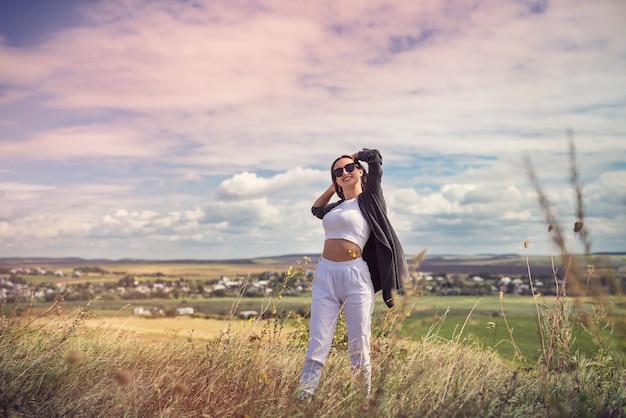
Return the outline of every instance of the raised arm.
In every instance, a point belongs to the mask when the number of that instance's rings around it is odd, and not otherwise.
[[[326,213],[340,202],[336,202],[332,204],[328,204],[330,200],[335,193],[336,192],[335,185],[331,184],[316,200],[313,204],[311,210],[312,214],[321,219],[323,218]]]
[[[374,193],[381,193],[382,167],[382,157],[379,151],[375,149],[364,149],[354,154],[354,155],[358,160],[366,162],[368,165],[368,174],[366,188],[367,189]]]
[[[331,184],[316,200],[313,204],[313,207],[321,207],[327,204],[335,193],[335,186],[332,182]]]

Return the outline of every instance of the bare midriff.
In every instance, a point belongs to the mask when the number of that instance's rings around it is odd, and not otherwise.
[[[329,239],[325,241],[322,257],[328,260],[337,262],[348,261],[361,257],[362,253],[361,248],[356,244],[350,241],[342,239]]]

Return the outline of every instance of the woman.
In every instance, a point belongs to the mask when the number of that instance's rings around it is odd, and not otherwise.
[[[375,292],[381,290],[386,304],[392,308],[394,292],[402,289],[402,281],[407,275],[406,259],[400,243],[388,219],[381,185],[382,171],[382,158],[378,150],[365,149],[350,156],[344,155],[335,160],[331,167],[332,184],[313,204],[312,213],[323,221],[325,241],[321,260],[317,266],[313,282],[309,344],[300,380],[300,399],[306,399],[313,395],[317,387],[325,361],[330,349],[340,309],[344,308],[349,342],[348,349],[355,379],[365,398],[369,398],[371,389],[370,338]],[[335,193],[339,196],[340,201],[329,203]],[[369,175],[360,162],[367,162]]]

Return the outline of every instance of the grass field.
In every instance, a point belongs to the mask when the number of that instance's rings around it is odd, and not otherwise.
[[[255,321],[236,319],[228,321],[223,320],[182,317],[153,319],[137,317],[116,317],[114,318],[92,318],[85,320],[81,325],[87,329],[108,331],[115,335],[130,334],[141,337],[168,338],[182,338],[203,341],[210,341],[226,334],[244,338],[256,336],[262,332],[263,324]],[[293,327],[286,326],[283,330],[286,334],[293,330]]]
[[[103,263],[84,261],[80,263],[70,262],[57,264],[47,263],[28,264],[21,265],[13,263],[6,268],[18,266],[22,267],[41,268],[49,272],[58,271],[63,273],[65,277],[58,277],[47,275],[29,275],[24,277],[28,282],[35,283],[47,281],[69,283],[75,282],[96,281],[100,282],[111,281],[116,281],[125,274],[141,277],[145,277],[159,273],[170,278],[176,278],[183,277],[191,279],[217,279],[223,276],[233,277],[266,272],[284,272],[291,265],[280,260],[268,259],[257,259],[244,262],[231,263],[209,262],[191,262],[187,263],[167,262],[114,262],[110,261]],[[98,267],[107,272],[102,274],[98,273],[92,273],[86,274],[81,277],[71,277],[74,270],[84,270],[90,267]]]
[[[419,341],[436,335],[437,339],[444,341],[456,340],[498,353],[504,360],[513,361],[515,352],[513,344],[516,344],[528,364],[536,362],[541,350],[541,341],[537,326],[537,313],[533,298],[529,296],[505,297],[501,302],[497,296],[476,297],[472,296],[423,296],[408,299],[407,306],[410,313],[402,322],[402,335],[410,340]],[[252,322],[238,319],[237,312],[252,310],[260,312],[275,310],[278,314],[293,312],[307,313],[311,295],[274,299],[225,297],[208,299],[200,298],[182,300],[166,299],[153,299],[138,301],[108,301],[96,300],[89,303],[90,318],[83,322],[84,327],[106,329],[117,332],[133,332],[146,336],[190,337],[207,340],[217,337],[225,331],[254,335],[259,332],[262,325],[251,327]],[[624,329],[626,298],[612,298],[603,300],[611,315],[606,319],[617,325],[609,337],[614,340],[614,344],[619,350],[626,346]],[[195,315],[170,318],[146,318],[133,315],[133,308],[139,306],[146,308],[159,307],[170,310],[180,306],[189,306],[195,309]],[[572,350],[591,355],[598,348],[582,327],[576,326]],[[77,310],[85,307],[86,302],[65,302],[62,306],[64,316],[74,315]],[[375,315],[382,317],[388,310],[378,296]],[[293,331],[294,317],[284,322],[285,333]],[[32,312],[41,312],[49,306],[42,303],[32,305]],[[586,303],[587,309],[591,309],[596,302],[589,298]],[[555,298],[542,298],[542,303],[553,304]],[[512,335],[507,328],[505,318],[508,322]],[[231,321],[225,320],[231,314]]]
[[[265,320],[217,319],[246,310],[285,312],[307,310],[311,295],[272,299],[201,298],[122,301],[63,302],[52,307],[44,303],[6,307],[0,325],[0,405],[5,416],[143,417],[252,416],[266,417],[443,416],[626,416],[626,378],[623,355],[593,344],[589,337],[568,315],[562,315],[569,323],[574,339],[570,352],[555,352],[555,360],[546,365],[539,357],[542,341],[537,333],[536,306],[532,297],[486,296],[406,297],[392,310],[387,309],[377,294],[372,343],[373,385],[375,393],[364,414],[362,403],[351,382],[351,369],[344,343],[345,329],[338,328],[339,339],[329,355],[319,391],[311,404],[300,403],[295,395],[306,347],[307,318],[272,318]],[[132,309],[137,306],[184,307],[195,307],[194,317],[148,318],[133,316]],[[624,298],[603,298],[609,316],[602,319],[617,324],[613,347],[623,347]],[[586,299],[586,310],[599,306],[597,301]],[[539,298],[539,304],[554,305],[555,299]],[[27,319],[41,315],[34,323]]]
[[[541,337],[538,333],[537,320],[537,308],[532,297],[506,295],[501,303],[497,295],[483,296],[431,296],[413,297],[406,302],[411,314],[402,320],[402,336],[414,341],[424,340],[434,335],[442,341],[456,340],[494,351],[507,361],[513,360],[517,347],[527,363],[536,362],[541,351]],[[260,312],[274,310],[278,313],[297,312],[304,315],[308,310],[310,295],[277,299],[224,297],[208,299],[195,295],[184,300],[180,299],[117,300],[111,301],[96,300],[89,303],[90,318],[82,324],[87,327],[105,327],[119,332],[130,331],[149,336],[194,336],[199,339],[210,339],[220,335],[229,326],[229,332],[246,328],[245,321],[236,320],[226,323],[223,319],[230,316],[236,319],[238,312],[252,310]],[[207,279],[267,272],[284,272],[290,267],[282,260],[266,259],[244,263],[111,263],[101,266],[107,273],[93,273],[77,278],[28,275],[27,282],[34,283],[53,281],[69,283],[118,281],[122,273],[156,281],[158,273],[169,278]],[[609,314],[605,319],[615,326],[611,335],[617,349],[623,350],[626,345],[624,338],[626,334],[626,300],[614,298],[603,299]],[[160,308],[168,312],[182,306],[194,307],[194,317],[162,318],[133,317],[133,307]],[[581,326],[574,328],[572,350],[590,354],[598,348]],[[489,257],[453,257],[452,261],[472,266],[478,263],[519,263],[521,259],[493,259]],[[80,308],[86,306],[86,302],[64,302],[62,306],[65,315],[71,315]],[[50,271],[59,269],[69,276],[77,265],[42,265]],[[621,265],[624,261],[624,255],[607,256],[610,265]],[[381,317],[388,310],[377,295],[376,313]],[[49,304],[37,303],[30,307],[34,313],[47,309]],[[533,264],[543,265],[549,262],[548,257],[533,257]],[[542,297],[539,303],[554,304],[554,298]],[[597,301],[587,299],[587,310],[591,310]],[[284,321],[285,327],[290,327],[294,319]],[[28,309],[22,303],[21,310]]]

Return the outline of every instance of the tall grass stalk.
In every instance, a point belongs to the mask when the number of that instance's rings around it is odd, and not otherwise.
[[[514,350],[514,357],[518,360],[520,365],[524,363],[524,357],[514,339],[513,335],[513,331],[507,319],[504,308],[503,303],[503,292],[499,292],[499,299],[501,311],[502,316],[506,326],[510,341]]]
[[[542,321],[540,308],[537,300],[540,295],[535,292],[532,276],[529,260],[528,254],[526,251],[526,263],[531,293],[533,297],[534,303],[536,309],[537,317],[537,329],[540,339],[542,351],[544,358],[548,358],[547,362],[549,363],[549,357],[547,353],[545,342],[545,338],[543,332]],[[524,246],[527,251],[529,245],[529,241],[527,239],[524,243]],[[555,277],[555,280],[558,287],[558,282]]]
[[[586,252],[590,252],[590,242],[583,223],[584,213],[582,189],[578,179],[578,170],[576,165],[575,148],[571,132],[568,132],[570,155],[570,181],[576,195],[576,212],[577,220],[574,224],[574,234],[569,248],[567,248],[565,236],[552,210],[551,205],[531,165],[530,160],[526,160],[528,175],[538,197],[539,206],[543,210],[548,229],[548,238],[551,250],[554,243],[559,252],[564,270],[560,284],[554,259],[554,254],[550,254],[556,299],[553,304],[544,303],[540,302],[540,294],[535,293],[528,253],[526,253],[526,262],[530,287],[533,296],[537,314],[537,331],[541,344],[543,365],[548,369],[554,366],[558,369],[572,367],[571,347],[573,340],[573,330],[578,318],[585,315],[583,301],[577,296],[573,301],[568,298],[568,287],[573,286],[575,295],[580,296],[581,271],[574,257],[574,245],[579,235],[583,238]],[[524,247],[528,249],[529,241],[524,241]]]

